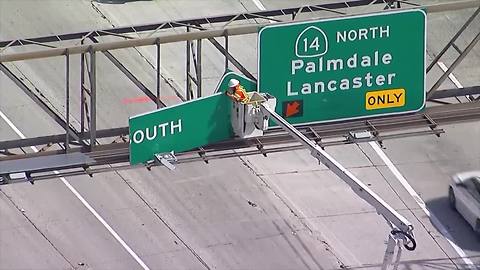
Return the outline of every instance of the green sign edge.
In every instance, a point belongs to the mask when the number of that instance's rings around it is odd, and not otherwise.
[[[193,99],[169,106],[168,106],[158,109],[152,111],[139,114],[129,117],[129,120],[135,118],[146,115],[163,110],[172,108],[185,104],[192,103],[192,102],[200,100],[211,97],[212,96],[223,94],[224,93],[217,92],[219,93],[214,93],[211,95]]]
[[[258,79],[256,83],[254,80],[253,80],[245,76],[244,74],[238,73],[234,71],[228,69],[228,72],[226,72],[223,74],[215,88],[214,94],[219,93],[220,89],[219,89],[222,82],[228,75],[233,74],[243,78],[244,79],[252,82],[256,84],[257,84],[257,93],[258,91]]]
[[[281,27],[286,27],[292,25],[310,24],[315,23],[329,21],[341,20],[345,20],[366,17],[380,16],[384,16],[389,14],[408,13],[413,13],[420,12],[424,17],[424,74],[423,97],[423,104],[417,109],[408,111],[387,113],[380,114],[376,115],[366,116],[362,116],[346,118],[340,118],[332,120],[316,121],[301,123],[297,123],[293,125],[295,126],[322,123],[340,122],[344,121],[360,119],[368,119],[372,118],[385,116],[406,114],[415,113],[420,111],[424,109],[426,104],[426,69],[425,65],[427,58],[426,52],[427,32],[427,15],[425,9],[407,9],[409,10],[391,11],[386,12],[384,11],[370,14],[366,14],[354,15],[346,17],[340,17],[298,22],[281,24],[262,27],[258,32],[257,47],[257,92],[261,92],[260,61],[260,49],[261,35],[264,29],[267,29]]]

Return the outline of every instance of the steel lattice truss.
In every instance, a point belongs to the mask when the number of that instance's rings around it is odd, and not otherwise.
[[[480,91],[480,85],[466,88],[437,91],[439,87],[478,42],[480,38],[480,31],[462,52],[455,44],[456,40],[480,13],[479,1],[474,0],[460,1],[429,6],[422,6],[406,1],[384,0],[358,0],[318,5],[312,5],[282,9],[173,21],[39,37],[0,41],[0,70],[23,91],[59,125],[65,130],[64,134],[0,142],[0,161],[24,159],[37,155],[54,155],[75,152],[85,152],[95,162],[72,167],[87,167],[92,165],[109,164],[128,161],[128,126],[97,131],[96,122],[96,54],[102,53],[159,108],[167,106],[160,98],[162,76],[160,72],[160,53],[162,44],[180,42],[186,44],[186,85],[182,91],[174,87],[178,97],[183,101],[202,96],[202,41],[207,40],[224,56],[225,70],[231,65],[250,79],[257,80],[233,55],[229,48],[229,36],[257,33],[260,26],[277,23],[284,23],[301,20],[302,14],[309,14],[317,19],[328,16],[343,16],[353,14],[363,7],[367,7],[380,11],[386,9],[425,8],[429,13],[468,8],[476,8],[475,12],[468,18],[463,26],[426,69],[428,73],[449,48],[455,48],[460,55],[427,93],[427,100],[444,104],[443,98],[464,95],[474,102]],[[336,142],[325,143],[324,146],[341,143],[351,143],[355,141],[349,138],[349,132],[356,129],[371,130],[376,136],[372,139],[381,141],[388,138],[426,134],[439,134],[443,131],[437,128],[439,124],[479,119],[478,102],[477,105],[464,104],[459,107],[446,106],[443,110],[415,115],[410,121],[417,124],[411,128],[425,128],[422,132],[410,132],[398,128],[400,124],[406,125],[405,119],[395,117],[383,122],[380,129],[370,121],[358,121],[344,124],[340,133],[323,133],[319,130],[333,125],[305,127],[304,131],[320,143],[323,137],[338,136]],[[8,68],[8,62],[43,58],[63,55],[66,66],[66,85],[65,112],[60,112],[54,108],[33,89],[28,86]],[[110,52],[110,50],[140,46],[156,46],[157,57],[156,68],[156,89],[150,89],[142,82]],[[70,58],[75,54],[80,54],[81,86],[80,127],[74,127],[70,121],[69,82],[70,73],[69,68]],[[264,146],[266,139],[268,146],[289,142],[284,137],[272,136],[263,139],[258,138],[254,141],[229,141],[218,148],[218,145],[196,150],[197,156],[206,161],[206,151],[221,151],[240,148],[244,146],[257,148],[247,153],[268,153]],[[13,150],[29,146],[40,146],[42,153],[32,154],[18,154]],[[113,145],[99,145],[98,138],[111,138]],[[48,151],[50,145],[59,145],[62,150]],[[292,149],[288,147],[273,148],[276,152]],[[22,47],[22,53],[11,52],[14,47]],[[397,131],[397,133],[383,136],[379,132]],[[214,154],[219,158],[238,154]]]

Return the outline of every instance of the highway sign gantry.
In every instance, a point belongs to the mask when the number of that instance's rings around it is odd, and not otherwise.
[[[268,92],[277,98],[278,104],[276,111],[293,124],[301,124],[341,120],[413,112],[423,109],[425,102],[425,55],[426,15],[423,10],[408,10],[305,22],[266,26],[260,30],[258,41],[258,69],[259,73],[258,88],[259,92]]]
[[[130,150],[130,164],[146,163],[148,161],[153,160],[155,154],[173,151],[180,152],[189,150],[212,143],[228,139],[234,137],[230,120],[231,110],[231,100],[223,93],[218,93],[211,96],[197,99],[136,116],[130,117],[129,122]]]

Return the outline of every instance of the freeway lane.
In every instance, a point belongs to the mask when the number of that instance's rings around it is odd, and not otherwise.
[[[339,269],[338,261],[364,269],[377,269],[383,253],[386,227],[383,221],[368,206],[350,193],[346,187],[305,153],[300,151],[241,160],[235,158],[202,163],[181,164],[175,173],[157,167],[150,172],[143,169],[95,175],[93,179],[83,176],[68,178],[72,183],[151,268],[158,267],[192,269],[222,268],[319,269]],[[0,268],[49,268],[53,266],[86,269],[90,268],[135,269],[138,265],[79,202],[56,180],[36,183],[2,186],[2,192],[10,196],[15,204],[25,209],[25,214],[47,236],[48,242],[28,224],[28,239],[20,237],[15,242],[3,235],[12,229],[26,224],[20,211],[1,197],[6,210],[1,209],[1,220],[12,220],[0,237],[0,254],[6,254],[7,260],[0,259]],[[117,5],[98,4],[106,19],[91,7],[91,1],[74,2],[44,1],[39,9],[28,9],[33,2],[26,1],[14,8],[8,5],[14,2],[0,2],[2,33],[9,33],[5,37],[17,36],[16,31],[33,36],[56,33],[58,28],[70,31],[105,27],[111,21],[123,25],[137,20],[156,21],[182,16],[195,17],[199,14],[211,14],[214,5],[217,14],[243,11],[243,7],[256,9],[252,2],[244,0],[229,7],[218,1],[202,1],[192,5],[183,1],[156,2],[140,1]],[[445,255],[455,256],[445,243],[436,244],[442,239],[423,217],[413,201],[380,166],[377,170],[355,146],[339,146],[329,150],[357,174],[371,182],[372,187],[387,198],[415,224],[421,246],[418,253],[406,253],[402,268],[419,269],[423,267],[451,269],[452,265]],[[131,103],[125,106],[120,101],[137,96],[141,93],[124,79],[103,56],[99,56],[101,75],[109,76],[99,80],[99,111],[108,112],[99,118],[99,127],[124,126],[128,115],[152,109],[153,105]],[[59,75],[64,73],[59,59],[47,63],[22,64],[19,68],[54,101],[55,106],[61,111],[64,81]],[[20,110],[7,112],[29,137],[50,134],[52,123],[34,106],[23,106]],[[255,40],[254,36],[245,40],[231,39],[231,51],[252,71],[256,71]],[[183,55],[185,48],[183,43],[165,54],[165,68],[178,85],[184,85]],[[150,83],[153,70],[140,56],[129,51],[120,55],[136,73]],[[408,144],[412,151],[425,152],[431,148],[421,148],[425,140],[437,141],[432,137],[421,139],[400,140],[395,151],[401,160],[409,160],[410,153],[402,151]],[[223,68],[223,62],[216,52],[205,52],[205,72],[212,83]],[[477,135],[469,123],[458,127],[459,134],[468,134],[459,144],[466,144]],[[5,251],[7,246],[12,250],[20,250],[29,255],[29,260],[20,260]],[[408,169],[425,166],[428,172],[438,170],[433,164],[413,161]],[[26,96],[13,86],[11,92],[13,102]],[[459,26],[440,16],[438,30],[447,25]],[[422,184],[440,190],[446,184],[429,181]],[[14,135],[1,124],[0,136],[10,138]],[[265,2],[266,8],[274,8],[286,2]],[[11,106],[0,93],[0,108]],[[462,165],[454,162],[450,166],[451,171],[462,169]],[[65,17],[74,8],[82,15]],[[3,28],[4,19],[13,26],[6,32]],[[28,242],[33,238],[44,254]],[[18,22],[17,16],[28,17],[33,20]],[[417,215],[427,229],[423,229],[412,213]],[[411,171],[404,172],[399,163],[399,168],[409,180]],[[72,85],[78,86],[78,77],[72,79]],[[78,92],[72,101],[78,104]],[[434,150],[434,155],[447,155]],[[36,115],[31,120],[25,115]],[[78,105],[73,111],[78,115]],[[462,232],[468,228],[458,227]],[[391,157],[396,165],[399,161]],[[433,238],[426,231],[432,232]]]
[[[26,215],[38,229],[36,239],[43,233],[50,243],[43,244],[41,249],[48,249],[51,244],[57,250],[49,254],[40,254],[35,251],[34,246],[23,246],[27,243],[20,241],[7,242],[7,230],[2,231],[0,251],[7,256],[14,250],[22,250],[23,255],[31,259],[27,260],[17,260],[12,262],[13,257],[6,261],[16,269],[29,268],[38,269],[47,267],[58,256],[64,257],[67,263],[76,267],[84,265],[88,267],[118,269],[135,269],[138,265],[109,234],[86,208],[59,182],[44,182],[32,186],[28,183],[9,187],[2,187],[2,193],[11,198],[13,202],[24,210]],[[2,220],[15,220],[10,212],[2,213]],[[8,269],[3,260],[0,268]],[[15,223],[9,224],[7,228],[14,229]],[[31,261],[39,262],[30,267]],[[45,258],[41,255],[50,255]],[[42,245],[41,241],[36,245]]]
[[[96,220],[100,221],[103,227],[105,227],[108,231],[122,246],[145,270],[149,269],[145,264],[138,256],[118,235],[111,227],[91,206],[66,179],[61,177],[60,179],[65,186],[61,185],[59,187],[67,187],[69,191],[80,201],[83,206],[86,206],[82,210],[88,209],[89,212],[94,215]],[[51,240],[52,236],[48,233],[48,227],[42,229],[39,224],[43,225],[42,221],[35,220],[35,215],[25,215],[24,215],[36,229],[40,235],[41,234],[70,265],[74,265],[71,260],[74,259],[79,259],[74,257],[63,250],[62,250],[57,247],[62,245],[61,239],[57,242]],[[0,112],[3,121],[7,123],[12,130],[21,138],[25,138],[25,136],[21,130],[2,112]],[[21,204],[28,205],[28,203],[11,200],[12,196],[8,194],[8,188],[7,193],[3,193],[7,197],[8,197],[17,210],[23,213],[28,210],[17,205]],[[87,255],[86,257],[90,257],[90,263],[85,263],[81,258],[78,265],[83,266],[96,263],[101,265],[103,262],[91,262],[91,256]],[[63,236],[72,240],[74,237],[67,233],[63,234],[63,231],[53,229],[54,234],[59,233]],[[128,263],[124,262],[120,259],[115,259],[115,262],[120,264],[114,267],[124,267],[128,265]],[[10,229],[8,226],[7,229],[0,232],[0,239],[6,238],[4,236]],[[0,242],[0,251],[6,248],[7,242]],[[52,225],[52,219],[48,219],[46,223],[47,225]],[[35,147],[31,147],[32,151],[36,152],[40,151]],[[30,198],[30,196],[21,196],[20,194],[19,198]],[[108,256],[102,255],[102,259],[108,258]],[[45,262],[49,262],[49,258],[47,258]],[[65,224],[62,224],[65,227],[69,227]],[[79,255],[76,251],[74,255]],[[36,207],[30,207],[29,210]],[[112,261],[107,263],[111,265]],[[77,218],[81,216],[74,216]],[[59,173],[56,170],[55,173]],[[40,211],[42,214],[44,211]],[[66,215],[62,215],[63,218]],[[50,226],[51,229],[54,226]]]
[[[212,0],[207,3],[203,2],[189,1],[177,1],[134,3],[131,5],[107,5],[97,4],[98,9],[115,25],[123,26],[163,21],[194,18],[236,13],[245,12],[244,4],[239,1],[233,1],[227,2],[219,0]],[[212,94],[219,79],[224,72],[224,58],[213,46],[209,41],[205,40],[202,43],[202,84],[204,95]],[[164,63],[164,75],[173,79],[173,83],[184,89],[186,84],[185,67],[185,43],[162,44],[162,63]],[[229,37],[229,51],[252,73],[256,74],[256,35],[248,35],[240,37]],[[155,63],[156,59],[156,49],[152,46],[138,48],[139,52],[151,63]],[[175,30],[177,34],[186,30],[180,28]],[[224,46],[224,40],[220,38],[216,39]],[[193,61],[192,64],[192,74],[196,74],[193,70]],[[216,7],[213,11],[210,7],[212,6]],[[185,95],[185,91],[181,91],[182,95]],[[238,22],[233,22],[232,25],[238,24]]]
[[[341,209],[356,209],[350,204],[344,199],[339,197],[345,191],[339,187],[335,194],[331,194],[321,191],[325,188],[319,188],[313,193],[298,187],[298,183],[297,174],[301,174],[298,178],[304,179],[308,173],[315,173],[315,169],[299,165],[300,161],[298,161],[292,166],[287,166],[287,168],[291,168],[291,172],[278,173],[286,168],[283,166],[273,166],[264,164],[256,158],[248,157],[250,164],[260,170],[267,168],[264,178],[277,192],[292,200],[287,200],[291,206],[296,208],[307,221],[316,224],[315,219],[322,232],[330,232],[331,242],[337,243],[339,247],[335,249],[340,251],[343,247],[348,246],[347,251],[342,253],[351,255],[347,259],[353,265],[363,269],[367,263],[366,269],[371,266],[374,268],[379,265],[370,263],[376,259],[371,257],[371,252],[364,252],[363,247],[357,247],[356,242],[352,244],[352,239],[363,239],[354,233],[349,234],[337,233],[332,233],[342,231],[353,226],[361,228],[364,223],[357,218],[352,218],[352,215],[357,216],[361,215],[366,216],[363,208],[346,214],[339,210],[330,212],[320,210],[312,211],[314,203],[310,202],[318,197],[322,197],[331,203],[326,209],[334,208],[338,205],[347,205],[350,207],[337,207]],[[377,174],[379,173],[389,188],[395,186],[394,190],[397,195],[405,204],[405,206],[409,205],[410,213],[401,212],[407,215],[410,220],[415,220],[417,237],[419,236],[418,229],[423,230],[419,234],[427,238],[422,240],[430,241],[428,247],[428,251],[421,248],[414,256],[415,258],[409,256],[410,254],[406,254],[402,266],[411,269],[415,269],[442,268],[449,269],[454,267],[451,261],[455,261],[456,265],[462,269],[471,266],[472,262],[470,260],[466,260],[470,265],[465,265],[464,261],[460,259],[455,259],[458,255],[444,239],[436,233],[430,222],[414,202],[410,195],[405,193],[404,188],[394,184],[397,180],[393,177],[394,181],[387,181],[386,174],[391,176],[382,163],[378,163],[374,166],[373,160],[378,160],[376,153],[370,151],[368,155],[363,149],[362,151],[369,160],[369,167],[376,168]],[[439,187],[433,176],[439,173],[436,164],[431,164],[411,162],[415,163],[415,167],[406,170],[408,173],[407,179],[414,181],[414,188],[418,188],[419,182],[428,183],[430,188],[437,190],[435,202],[427,201],[427,205],[432,208],[434,214],[439,217],[441,222],[445,222],[446,219],[450,220],[446,225],[448,229],[457,224],[452,224],[449,213],[445,214],[448,207],[445,197],[445,186],[448,186],[448,181]],[[456,130],[468,130],[468,134],[474,137],[467,137],[471,140],[464,140],[465,135],[461,136],[451,135],[447,137],[447,141],[438,141],[439,144],[446,145],[450,143],[449,138],[457,139],[462,138],[460,141],[462,145],[470,145],[470,150],[474,156],[472,159],[473,163],[469,168],[471,169],[479,166],[478,161],[478,152],[479,148],[477,139],[480,134],[477,123],[471,124],[459,125]],[[397,149],[388,151],[391,153],[402,149],[398,155],[410,160],[410,152],[417,153],[427,153],[427,155],[438,155],[443,156],[447,154],[443,151],[442,152],[432,151],[419,151],[423,145],[414,137],[404,141],[392,141],[398,145]],[[475,264],[480,264],[478,261],[478,242],[474,236],[467,232],[470,241],[466,241],[456,234],[454,241],[467,250],[467,254],[471,257]],[[455,156],[451,151],[445,151],[450,154],[447,162],[454,170],[465,169],[465,165],[459,166],[459,162],[455,157],[458,152],[460,159],[466,158],[464,156],[470,157],[471,153],[465,154],[460,150],[456,150]],[[315,184],[314,180],[328,180],[318,174],[313,177],[308,178],[310,186]],[[345,146],[342,151],[349,152],[349,157],[342,161],[347,163],[354,158],[353,151],[348,151]],[[470,83],[475,84],[478,80],[478,76],[470,76]],[[283,160],[289,157],[285,154],[278,154],[279,163]],[[469,67],[469,73],[479,74],[478,69]],[[427,141],[431,142],[432,137],[422,137],[419,141],[423,142]],[[405,144],[411,142],[412,148],[408,148],[408,152],[404,150]],[[423,170],[431,171],[427,176],[420,172],[425,171]],[[363,177],[372,178],[372,175],[363,173]],[[359,174],[360,180],[362,175],[356,168],[353,172]],[[417,258],[427,254],[429,259]],[[465,228],[457,226],[459,231],[464,232]],[[334,154],[334,157],[342,156],[342,152]],[[388,200],[390,203],[393,197],[387,195]],[[289,155],[294,161],[297,155]],[[476,57],[472,57],[473,61],[479,60],[480,58]],[[371,235],[367,233],[365,238],[370,239]],[[448,178],[454,171],[442,178]],[[327,190],[332,190],[326,182],[327,186]],[[301,168],[300,172],[296,170],[299,166]],[[378,190],[381,187],[377,186],[374,190]],[[396,192],[403,193],[403,197]],[[435,45],[439,46],[440,43],[434,43]],[[422,188],[418,189],[422,191],[426,189]],[[442,189],[443,193],[437,191]],[[338,239],[336,235],[342,236]],[[445,38],[448,35],[441,35]],[[418,181],[420,177],[423,181]],[[374,185],[368,180],[370,185]],[[310,199],[304,199],[305,196]],[[422,251],[426,253],[422,255]],[[441,201],[444,203],[437,203]],[[430,233],[433,237],[429,236]]]
[[[90,1],[80,1],[73,3],[54,1],[43,1],[41,6],[34,1],[23,1],[18,5],[11,1],[4,1],[0,4],[2,11],[2,25],[11,25],[11,27],[2,27],[0,39],[18,38],[19,34],[29,36],[36,36],[48,34],[54,32],[66,32],[112,27],[111,23],[94,9]],[[124,100],[145,95],[131,82],[102,54],[97,54],[97,95],[98,107],[97,127],[102,128],[128,125],[128,116],[155,109],[154,103],[150,102],[138,104],[132,103],[124,104]],[[65,79],[65,60],[60,58],[51,58],[38,61],[11,63],[7,65],[17,76],[25,75],[33,86],[37,87],[43,95],[60,113],[64,113]],[[114,56],[121,60],[127,68],[132,69],[132,73],[140,79],[150,89],[155,93],[155,70],[134,49],[114,51]],[[80,100],[79,86],[80,82],[80,56],[75,56],[70,61],[71,113],[74,126],[79,130]],[[168,105],[180,102],[172,89],[163,79],[162,84],[162,95]],[[16,20],[17,16],[28,17],[30,20],[20,22]],[[28,109],[19,111],[16,115],[28,115]],[[63,47],[74,44],[70,41],[62,43]],[[20,51],[20,48],[9,48],[8,51]],[[76,13],[67,19],[64,15]],[[16,10],[16,12],[4,12],[7,10]],[[22,29],[21,33],[17,33],[17,29]],[[157,15],[156,20],[163,19]],[[38,9],[30,8],[38,5]]]
[[[334,249],[346,256],[345,261],[348,265],[361,269],[365,266],[374,266],[381,262],[382,245],[374,245],[368,250],[364,249],[362,242],[381,243],[386,239],[381,232],[389,229],[370,207],[353,195],[349,188],[322,166],[318,166],[307,151],[295,151],[288,153],[270,154],[268,159],[263,157],[246,157],[247,162],[260,176],[299,216],[324,236]],[[427,151],[417,144],[418,138],[394,140],[385,143],[387,152],[401,172],[417,191],[430,209],[454,237],[453,241],[461,247],[475,264],[479,263],[479,244],[473,232],[460,217],[449,209],[446,197],[446,192],[450,174],[460,169],[471,169],[479,166],[477,141],[471,136],[468,140],[465,136],[461,143],[454,141],[459,137],[457,132],[449,132],[437,140],[435,136],[422,137],[426,147],[431,144],[439,146],[438,152],[453,142],[459,148],[453,154],[440,156],[442,166],[433,161],[429,162],[416,157],[427,155],[427,160],[436,160],[435,155],[430,156]],[[329,152],[363,181],[415,224],[415,233],[419,244],[417,252],[404,252],[403,266],[415,269],[434,269],[438,267],[453,268],[452,260],[462,267],[464,263],[443,237],[437,231],[413,199],[398,182],[395,177],[368,145],[361,143],[358,147],[353,145],[326,148]],[[461,150],[466,148],[473,147],[473,153],[467,153]],[[465,165],[465,159],[472,162]],[[404,161],[398,163],[398,158]]]
[[[431,14],[429,17],[427,28],[434,29],[442,29],[442,31],[429,31],[428,39],[438,41],[427,43],[427,50],[429,57],[433,58],[446,45],[450,38],[458,31],[465,21],[468,18],[474,13],[475,9],[470,9],[448,14]],[[477,68],[480,64],[480,46],[477,44],[472,50],[468,57],[466,57],[453,73],[456,78],[460,81],[463,86],[467,86],[478,85],[478,79],[480,76],[480,72]],[[477,16],[470,25],[455,43],[459,48],[460,50],[464,50],[465,48],[472,40],[478,32],[478,25],[480,25],[480,16]],[[450,66],[459,55],[459,53],[454,48],[450,48],[442,59],[446,66]],[[438,64],[436,69],[439,69]]]
[[[62,131],[62,130],[56,123],[52,121],[46,113],[38,109],[36,104],[32,101],[10,80],[2,73],[0,73],[0,87],[3,91],[0,91],[0,110],[4,112],[20,129],[30,129],[36,132],[31,135],[35,134],[40,135],[48,135],[55,134]],[[10,139],[18,139],[18,137],[11,129],[3,128],[1,130],[2,141]],[[27,112],[32,110],[31,108],[37,109],[35,116]]]
[[[208,166],[200,162],[179,165],[175,172],[171,172],[164,168],[153,168],[151,173],[145,175],[141,169],[119,172],[132,186],[165,220],[170,226],[174,228],[184,241],[190,244],[211,268],[228,269],[338,269],[338,265],[335,252],[329,249],[329,242],[325,243],[321,237],[316,235],[312,236],[309,228],[303,225],[278,196],[262,183],[254,173],[240,163],[237,158],[213,161]]]
[[[311,157],[306,150],[292,152],[288,154],[273,154],[267,159],[260,157],[248,157],[247,162],[260,176],[262,180],[276,193],[283,198],[285,203],[296,212],[301,220],[310,226],[315,232],[324,236],[334,249],[341,254],[344,263],[354,269],[377,269],[381,263],[385,249],[384,243],[389,230],[384,220],[375,213],[374,209],[356,196],[349,187],[324,167],[316,164],[316,160]],[[398,211],[414,224],[414,231],[418,244],[417,249],[413,252],[404,251],[402,259],[403,268],[410,264],[413,269],[434,269],[442,265],[447,269],[454,267],[448,257],[429,235],[430,225],[426,229],[414,215],[419,208],[411,196],[399,196],[397,190],[402,187],[392,188],[375,166],[371,162],[354,144],[347,146],[338,146],[327,148],[328,152]]]
[[[0,190],[0,211],[1,215],[0,222],[0,260],[2,269],[61,269],[74,268],[71,264],[62,257],[62,256],[44,235],[40,234],[29,219],[20,210],[5,193],[3,190]]]
[[[480,166],[480,144],[477,138],[480,134],[480,121],[469,125],[460,124],[450,127],[445,135],[438,139],[433,139],[422,138],[423,143],[418,145],[407,139],[403,142],[393,141],[386,143],[386,153],[404,176],[408,179],[413,188],[418,192],[428,207],[439,219],[453,236],[453,240],[471,256],[476,264],[480,264],[480,244],[476,235],[460,215],[449,208],[447,197],[448,186],[451,175],[458,172],[472,170],[477,170]],[[466,134],[465,130],[470,130]]]
[[[239,235],[240,242],[233,251],[219,242],[211,241],[212,246],[196,245],[198,234],[187,234],[187,238],[177,233],[178,222],[167,220],[163,224],[161,214],[155,215],[155,209],[142,204],[143,200],[137,196],[119,176],[114,174],[107,174],[102,176],[95,176],[94,181],[85,176],[69,179],[73,185],[112,226],[139,255],[149,265],[190,269],[209,268],[208,263],[215,265],[229,265],[241,267],[252,266],[261,262],[266,266],[274,264],[272,258],[291,258],[291,262],[283,261],[278,264],[298,268],[319,268],[315,265],[321,265],[327,268],[337,268],[335,259],[325,251],[320,241],[310,238],[307,232],[291,230],[291,224],[283,221],[288,214],[274,216],[279,222],[272,222],[261,216],[252,218],[251,224],[247,229],[224,227],[225,234]],[[41,262],[31,268],[48,267],[49,261],[58,266],[53,258],[60,255],[75,268],[90,268],[134,269],[138,266],[108,233],[58,181],[50,181],[43,184],[33,186],[25,184],[2,188],[4,192],[25,209],[25,213],[46,237],[58,251],[45,259],[37,256],[34,249],[27,248],[25,252],[35,261]],[[56,62],[51,62],[38,71],[39,65],[28,68],[22,65],[21,69],[35,70],[35,76],[29,75],[35,82],[41,78],[53,78],[53,73],[61,71]],[[61,79],[43,81],[36,84],[45,83],[50,91],[48,97],[57,101],[56,106],[61,108],[62,86]],[[126,120],[126,116],[111,109],[107,119],[99,118],[99,126],[108,122],[107,127]],[[30,120],[20,121],[23,133],[31,137],[43,128],[29,128]],[[15,113],[14,117],[21,117],[32,112],[38,116],[39,110],[34,105]],[[255,253],[251,252],[250,240],[261,245],[256,260],[250,259]],[[112,101],[104,102],[100,96],[100,110],[119,107]],[[13,249],[22,247],[23,243],[4,242],[4,235],[0,249],[3,253],[6,244],[13,245]],[[273,256],[259,257],[263,249],[268,250],[272,247],[281,247],[273,249]],[[216,239],[216,231],[204,231],[203,238]],[[16,262],[14,268],[30,268],[27,263]],[[189,200],[189,194],[179,194],[178,202]],[[208,206],[214,209],[223,209],[223,203],[215,203]],[[148,174],[140,170],[138,180],[148,179]],[[118,81],[113,73],[111,79],[101,82],[110,84]],[[150,108],[135,103],[134,107],[142,111]],[[242,211],[237,215],[237,220],[247,220]],[[189,219],[184,222],[185,226],[192,226],[196,223]],[[193,216],[194,221],[205,217],[205,212],[198,216]],[[259,236],[253,238],[248,235],[251,230]],[[170,222],[175,222],[171,230],[166,229]],[[248,202],[242,201],[248,209],[253,208]],[[218,252],[225,258],[221,260],[216,259]],[[240,202],[232,205],[235,210],[240,207]],[[172,212],[177,213],[183,211],[172,207]],[[248,171],[238,171],[238,175],[245,175]],[[18,92],[13,92],[12,96],[23,96]],[[280,209],[281,213],[289,213],[287,209]],[[239,189],[250,190],[242,184]],[[237,255],[234,251],[242,252],[246,255]],[[132,114],[125,105],[126,114]],[[221,186],[218,194],[227,187]],[[72,78],[72,84],[79,83]],[[223,165],[215,170],[225,169]],[[211,175],[206,174],[205,178],[210,179]],[[14,220],[7,215],[6,220]],[[50,24],[57,24],[53,19]],[[298,259],[298,253],[303,255]],[[268,206],[268,200],[264,204]],[[200,251],[195,250],[199,246]]]

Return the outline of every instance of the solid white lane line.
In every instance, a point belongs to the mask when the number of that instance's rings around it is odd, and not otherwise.
[[[260,0],[252,0],[255,5],[261,10],[263,11],[266,10],[265,6],[262,4]]]
[[[260,0],[252,0],[252,1],[257,7],[259,9],[262,11],[265,11],[266,9],[266,8]],[[270,23],[274,23],[277,21],[272,20],[269,20]]]
[[[0,112],[0,116],[12,129],[21,139],[25,139],[26,137],[10,120],[1,110]],[[37,148],[33,146],[29,147],[35,152],[38,152]]]
[[[149,270],[149,268],[143,261],[126,243],[117,233],[98,213],[83,197],[64,177],[60,177],[61,180],[67,187],[81,202],[102,224],[112,235],[124,248],[137,262],[144,270]],[[53,172],[56,174],[59,174],[58,170]]]
[[[457,245],[453,242],[453,238],[446,228],[444,227],[435,215],[428,210],[425,203],[418,194],[412,187],[399,171],[390,159],[386,155],[377,143],[372,141],[373,142],[369,142],[370,145],[395,176],[402,185],[407,191],[415,200],[420,207],[429,218],[434,225],[445,238],[448,242],[462,259],[464,263],[468,265],[469,269],[478,269],[462,249]]]
[[[80,201],[102,224],[123,247],[137,262],[144,270],[149,270],[149,268],[140,258],[125,242],[113,229],[98,213],[83,197],[64,177],[60,177],[61,180],[66,186]],[[13,123],[1,110],[0,112],[0,116],[14,131],[21,139],[25,139],[26,137]],[[37,148],[33,146],[31,148],[34,152],[38,152]],[[53,172],[56,174],[59,174],[58,170]]]
[[[453,74],[454,73],[450,73],[448,76],[450,80],[454,83],[457,88],[463,88],[462,84],[459,81]],[[445,72],[449,69],[447,67],[443,62],[439,61],[437,63],[440,68]]]

